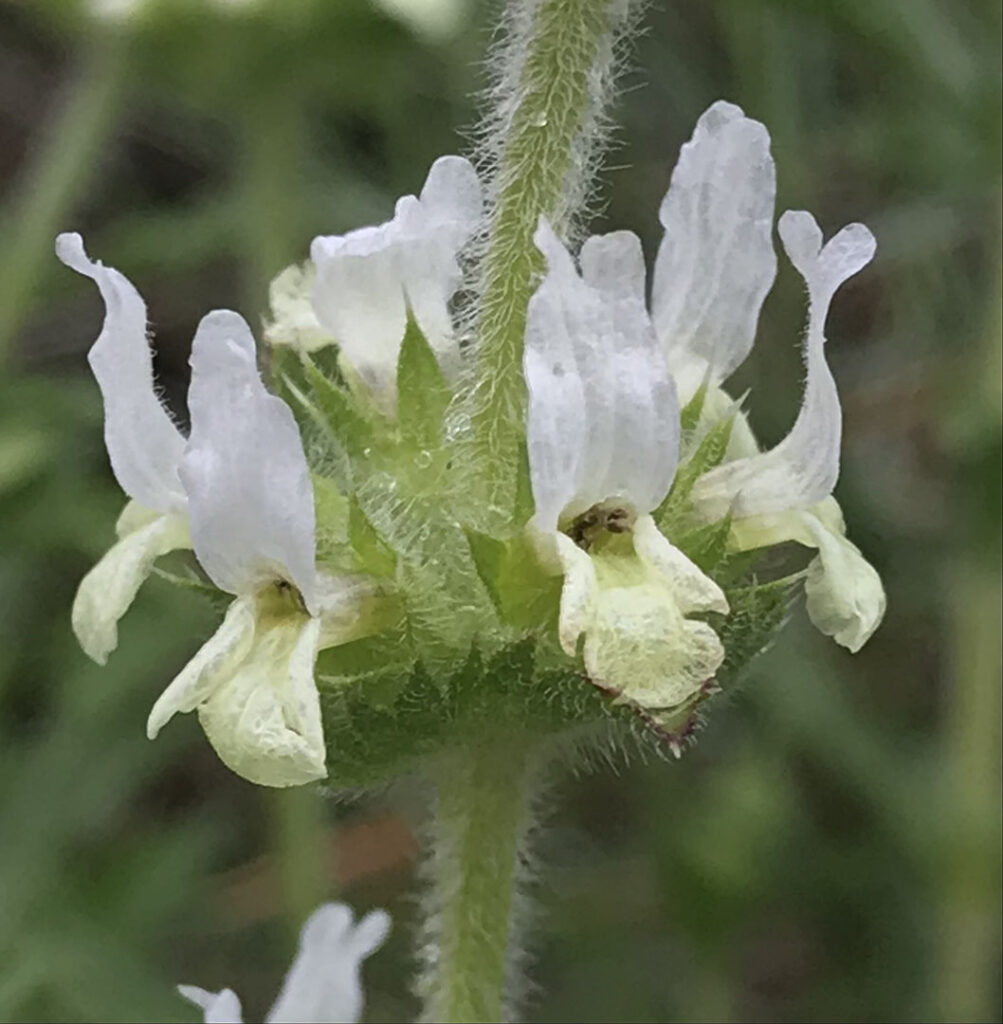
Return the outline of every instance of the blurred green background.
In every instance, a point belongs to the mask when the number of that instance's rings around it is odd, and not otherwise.
[[[828,234],[852,219],[868,222],[880,240],[876,262],[842,291],[830,322],[830,355],[847,410],[841,497],[854,538],[884,575],[891,605],[883,628],[856,658],[808,629],[802,611],[680,763],[653,763],[557,781],[536,891],[540,901],[530,1018],[543,1021],[1000,1021],[1000,519],[1001,513],[1000,4],[993,0],[663,0],[652,7],[615,115],[622,125],[602,183],[609,225],[637,229],[651,254],[658,242],[657,207],[679,147],[709,102],[726,96],[770,126],[779,173],[779,208],[812,208]],[[122,626],[120,647],[105,670],[88,663],[69,632],[69,608],[78,579],[109,543],[121,498],[102,451],[100,398],[84,361],[102,318],[96,291],[52,258],[57,230],[82,230],[93,254],[128,273],[146,298],[157,336],[158,371],[169,398],[182,409],[188,348],[196,320],[211,307],[233,307],[258,320],[268,277],[306,252],[310,238],[387,218],[397,195],[417,190],[433,157],[463,148],[494,11],[475,0],[282,0],[151,3],[126,26],[91,19],[79,3],[0,2],[0,976],[0,1020],[195,1020],[171,988],[177,980],[238,989],[253,1020],[275,995],[301,919],[317,901],[338,893],[356,906],[387,905],[398,923],[389,947],[366,966],[371,1020],[411,1019],[409,928],[413,918],[416,799],[408,790],[344,803],[255,789],[222,769],[189,715],[150,745],[143,728],[149,704],[213,626],[212,612],[162,580],[151,581]],[[752,388],[753,420],[767,442],[781,437],[799,404],[802,297],[796,276],[783,265],[752,357],[735,386]]]

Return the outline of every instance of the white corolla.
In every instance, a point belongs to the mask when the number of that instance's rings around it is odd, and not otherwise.
[[[847,226],[823,246],[821,230],[808,212],[787,212],[778,227],[788,257],[805,280],[809,298],[809,320],[805,341],[806,383],[803,407],[789,435],[770,452],[760,453],[743,415],[737,416],[727,463],[700,480],[692,495],[698,514],[709,520],[731,511],[733,544],[742,550],[791,540],[820,551],[810,565],[806,583],[807,611],[817,627],[853,652],[860,648],[879,625],[885,609],[885,594],[878,575],[846,537],[842,514],[831,494],[838,478],[842,423],[838,393],[824,354],[824,328],[829,306],[837,287],[871,261],[876,247],[872,233],[860,223]],[[691,140],[683,147],[659,215],[665,231],[654,270],[651,313],[684,404],[705,381],[708,386],[705,414],[718,416],[731,405],[720,386],[744,360],[753,345],[761,305],[775,278],[776,262],[772,241],[775,175],[766,128],[729,103],[716,102],[700,117]]]
[[[104,439],[115,477],[129,499],[116,527],[119,540],[81,581],[72,610],[72,625],[83,650],[101,665],[118,643],[117,625],[159,557],[177,549],[191,547],[188,525],[188,499],[178,474],[186,442],[161,401],[155,388],[151,350],[148,343],[146,305],[132,284],[119,271],[88,259],[81,236],[69,233],[58,236],[55,251],[63,263],[96,282],[107,309],[102,329],[87,356],[104,401]]]
[[[311,245],[311,261],[304,267],[290,267],[274,281],[271,292],[273,319],[265,335],[272,344],[288,344],[308,352],[337,341],[343,369],[362,384],[378,407],[391,415],[396,407],[396,362],[410,317],[418,326],[447,376],[454,376],[459,366],[459,349],[449,305],[463,278],[457,257],[478,228],[482,210],[481,186],[473,166],[463,158],[445,155],[434,162],[419,196],[408,195],[398,199],[393,219],[383,224],[357,229],[342,235],[317,237]]]
[[[390,916],[384,911],[372,911],[355,924],[350,907],[332,902],[321,907],[312,914],[302,929],[298,952],[287,974],[279,995],[265,1019],[268,1024],[355,1024],[360,1018],[363,1007],[363,993],[360,978],[361,963],[384,943],[390,928]],[[203,1011],[205,1024],[243,1024],[241,1001],[231,989],[212,992],[193,986],[183,985],[179,987],[180,994]]]
[[[645,304],[645,271],[639,241],[627,231],[588,239],[580,254],[581,271],[544,221],[535,236],[548,268],[529,306],[524,361],[528,398],[527,437],[535,510],[529,529],[544,563],[563,575],[559,640],[570,655],[582,637],[586,670],[594,682],[645,708],[675,707],[697,692],[723,661],[723,649],[711,626],[692,615],[729,610],[721,589],[660,534],[651,515],[670,490],[679,457],[680,407],[705,387],[701,430],[736,410],[721,386],[752,348],[761,305],[777,273],[772,239],[775,175],[766,128],[723,101],[706,111],[682,152],[660,212],[665,235],[655,264],[650,319]],[[818,549],[805,583],[808,613],[820,629],[851,650],[858,650],[878,625],[886,605],[880,579],[849,540],[832,493],[838,475],[841,428],[839,397],[824,355],[824,322],[838,285],[871,261],[875,239],[864,225],[849,225],[823,246],[821,233],[810,213],[787,212],[778,228],[788,256],[809,288],[809,322],[804,344],[807,375],[803,407],[789,435],[771,451],[760,452],[745,417],[738,413],[724,463],[698,479],[691,495],[693,515],[707,523],[731,516],[731,546],[745,550],[792,540]]]
[[[737,415],[726,463],[699,482],[692,495],[697,513],[709,521],[731,510],[733,546],[743,550],[791,541],[819,550],[809,567],[805,588],[808,614],[819,629],[853,652],[860,649],[881,622],[887,602],[879,576],[846,536],[842,514],[832,495],[839,473],[842,422],[838,391],[826,361],[824,329],[830,303],[838,286],[872,260],[876,247],[872,233],[861,223],[847,226],[825,244],[815,220],[808,212],[786,212],[777,226],[788,257],[807,283],[809,314],[804,346],[807,377],[802,409],[789,435],[770,452],[761,453],[743,415]],[[732,104],[717,101],[700,118],[690,141],[683,147],[659,215],[665,231],[654,270],[651,313],[685,403],[705,380],[708,385],[705,416],[720,416],[732,403],[720,386],[745,359],[753,344],[761,305],[775,278],[776,262],[771,239],[776,179],[767,130]]]
[[[235,772],[258,784],[289,787],[326,776],[326,756],[314,665],[318,650],[344,643],[369,631],[383,601],[380,586],[368,577],[325,574],[315,565],[315,513],[311,479],[297,425],[286,403],[266,391],[257,369],[255,343],[248,325],[237,313],[221,310],[205,316],[193,341],[191,383],[188,396],[191,430],[187,441],[176,428],[154,392],[144,306],[137,292],[120,273],[87,260],[79,236],[63,235],[56,244],[62,260],[96,280],[106,301],[106,321],[89,357],[104,397],[106,442],[117,479],[133,500],[120,521],[121,539],[83,581],[74,606],[74,624],[85,650],[102,662],[116,642],[115,626],[158,556],[174,548],[191,546],[212,583],[235,597],[218,630],[154,703],[147,727],[152,739],[175,713],[197,710],[204,730],[222,760]]]
[[[674,708],[698,692],[724,660],[724,650],[712,627],[688,616],[698,612],[728,613],[728,604],[720,588],[659,532],[650,514],[668,494],[678,461],[680,427],[677,391],[644,305],[644,264],[639,240],[628,231],[590,238],[581,250],[581,275],[569,254],[544,220],[536,233],[536,242],[547,261],[547,272],[528,309],[524,372],[529,394],[527,437],[535,514],[528,528],[543,562],[564,575],[558,634],[564,650],[573,657],[581,636],[586,669],[592,681],[643,708]]]
[[[319,698],[314,680],[314,664],[319,648],[351,638],[368,585],[355,578],[322,579],[315,565],[315,513],[310,476],[297,425],[287,404],[266,390],[257,371],[254,339],[246,322],[236,313],[218,310],[204,317],[193,340],[189,397],[191,432],[179,472],[188,496],[191,533],[196,556],[216,586],[236,596],[217,631],[161,695],[150,713],[148,733],[152,739],[175,713],[197,710],[205,733],[223,761],[237,773],[261,785],[292,786],[326,776],[325,753]]]

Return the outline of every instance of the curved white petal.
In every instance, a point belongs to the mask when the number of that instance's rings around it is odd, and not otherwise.
[[[96,282],[106,306],[104,324],[87,357],[102,394],[105,414],[104,438],[115,477],[126,494],[147,507],[164,513],[184,509],[185,497],[177,472],[184,449],[184,440],[156,393],[151,352],[148,341],[146,307],[137,290],[119,271],[88,259],[80,234],[64,233],[56,238],[56,254],[65,265]]]
[[[216,992],[211,992],[196,986],[178,985],[177,990],[181,996],[202,1010],[204,1024],[243,1024],[242,1010],[240,1000],[232,990],[226,989]]]
[[[342,355],[388,412],[392,410],[395,400],[397,358],[406,327],[407,312],[394,243],[394,222],[376,227],[359,229],[342,236],[321,237],[314,240],[310,253],[318,272],[312,293],[312,302],[318,321],[336,339]]]
[[[528,388],[527,441],[537,523],[542,531],[553,530],[562,516],[574,516],[603,501],[621,499],[641,512],[655,507],[669,488],[678,456],[678,408],[673,385],[643,305],[643,263],[638,240],[626,231],[588,240],[582,254],[584,280],[576,271],[574,261],[543,218],[533,239],[547,261],[547,273],[528,306],[523,372]]]
[[[462,157],[446,156],[433,163],[420,196],[406,196],[397,201],[394,219],[379,226],[360,229],[341,236],[324,236],[314,239],[310,251],[318,273],[311,297],[318,321],[335,337],[345,357],[388,412],[395,404],[397,358],[406,327],[408,308],[447,374],[457,368],[458,350],[448,304],[462,281],[458,254],[477,230],[482,208],[481,186],[472,165]]]
[[[363,995],[360,977],[361,962],[384,943],[390,929],[390,916],[383,911],[373,911],[353,926],[352,911],[345,905],[332,903],[323,906],[313,913],[302,929],[298,953],[286,977],[281,991],[266,1020],[268,1024],[353,1024],[360,1019],[363,1006]]]
[[[180,475],[188,494],[192,538],[199,561],[217,585],[233,594],[246,594],[279,577],[297,586],[308,608],[313,604],[316,574],[314,558],[315,515],[312,486],[298,427],[286,403],[266,390],[257,371],[254,340],[247,324],[237,313],[216,310],[202,319],[193,342],[190,394],[191,432]]]
[[[805,582],[806,610],[817,628],[854,653],[859,650],[879,626],[886,609],[885,592],[879,576],[854,544],[846,538],[842,513],[837,502],[831,497],[805,510],[753,517],[733,523],[729,543],[737,552],[767,547],[790,541],[818,550],[819,554],[809,565]]]
[[[303,615],[259,616],[251,649],[228,677],[222,678],[198,707],[199,721],[218,756],[232,771],[256,784],[277,787],[300,785],[326,777],[326,754],[319,698],[313,674],[320,633],[320,619]]]
[[[634,549],[643,562],[662,576],[672,587],[676,602],[683,613],[714,611],[721,614],[728,614],[729,606],[724,593],[719,586],[661,533],[650,515],[638,517],[633,530]]]
[[[432,164],[420,194],[420,203],[427,213],[430,222],[436,224],[445,237],[445,241],[455,254],[468,241],[477,225],[483,209],[483,199],[482,188],[476,172],[471,163],[463,157],[448,155],[439,158]]]
[[[741,108],[719,100],[700,117],[690,141],[683,146],[659,215],[666,231],[656,259],[652,292],[652,318],[666,351],[684,404],[708,374],[711,383],[718,384],[738,367],[752,347],[761,305],[775,278],[776,260],[771,238],[776,176],[765,126],[744,116]]]
[[[147,724],[147,735],[152,741],[175,714],[190,712],[206,701],[215,691],[229,680],[250,652],[255,634],[255,617],[253,598],[239,598],[230,605],[220,626],[164,691],[152,707]]]
[[[605,477],[595,482],[606,498],[625,496],[638,511],[654,509],[666,495],[677,467],[680,435],[679,408],[675,385],[659,346],[645,306],[645,266],[639,239],[631,232],[621,231],[589,238],[582,248],[580,261],[584,283],[599,293],[611,322],[597,371],[607,376],[601,402],[611,410],[610,451]],[[594,451],[600,444],[590,429],[589,435]],[[590,475],[593,459],[587,458]]]
[[[557,532],[554,536],[564,577],[560,601],[559,620],[559,639],[562,649],[571,657],[576,656],[578,639],[592,621],[598,592],[598,586],[595,567],[587,552],[580,548],[568,536]]]
[[[584,300],[587,308],[577,310],[584,317],[595,317],[574,268],[573,261],[547,225],[541,222],[535,241],[549,263],[546,275],[528,305],[523,364],[528,393],[527,444],[536,520],[542,532],[555,530],[563,510],[576,495],[587,450],[586,431],[592,427],[586,377],[579,368],[580,349],[585,349],[586,365],[595,364],[594,330],[583,331],[579,323],[567,319]]]
[[[817,628],[853,653],[859,650],[879,626],[886,609],[886,596],[878,573],[864,558],[858,548],[844,536],[829,529],[815,516],[806,513],[804,518],[819,550],[819,555],[810,563],[805,583],[806,609],[811,620]]]
[[[846,226],[823,247],[821,232],[810,213],[788,211],[780,220],[780,234],[789,256],[806,281],[809,294],[809,319],[805,342],[807,377],[802,408],[789,434],[770,451],[719,466],[697,481],[691,499],[702,517],[709,519],[719,518],[731,509],[736,519],[809,507],[830,495],[838,477],[841,434],[841,412],[836,385],[825,359],[824,325],[832,297],[840,284],[865,266],[873,256],[876,242],[870,231],[860,223]]]
[[[305,264],[289,266],[273,279],[269,287],[269,301],[271,317],[264,330],[264,337],[267,343],[273,346],[288,346],[302,352],[311,352],[334,343],[334,339],[323,329],[318,321],[311,302],[311,294],[317,273],[311,262]]]
[[[475,170],[468,160],[455,156],[446,156],[434,161],[417,202],[411,203],[406,196],[398,206],[400,261],[402,278],[409,306],[419,327],[447,373],[457,370],[458,349],[448,304],[462,283],[462,273],[457,257],[476,231],[480,221],[483,203],[481,186]]]
[[[73,604],[71,618],[73,629],[84,652],[99,664],[105,664],[108,656],[118,643],[117,623],[129,609],[141,585],[151,573],[156,560],[169,552],[192,546],[186,519],[182,514],[170,513],[165,515],[156,515],[121,537],[81,581]],[[125,509],[129,513],[135,503],[130,503]]]

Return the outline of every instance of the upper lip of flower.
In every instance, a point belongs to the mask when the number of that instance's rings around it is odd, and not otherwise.
[[[192,375],[188,398],[192,427],[180,472],[188,496],[193,546],[202,566],[217,585],[233,594],[245,594],[270,581],[283,578],[296,586],[308,610],[315,610],[316,570],[314,558],[315,520],[312,485],[299,431],[288,405],[265,389],[257,369],[254,339],[246,322],[236,313],[222,310],[209,313],[200,323],[192,346]]]
[[[87,357],[103,396],[105,413],[105,441],[115,476],[125,493],[149,509],[164,513],[185,508],[186,497],[177,474],[186,442],[160,400],[154,386],[152,357],[147,340],[146,304],[129,280],[116,270],[88,258],[80,234],[64,233],[56,239],[56,253],[63,263],[97,283],[107,310],[102,328]]]
[[[668,367],[644,307],[644,270],[639,241],[627,231],[589,239],[582,250],[580,277],[571,257],[543,218],[534,238],[547,259],[548,271],[529,304],[523,367],[530,394],[526,431],[537,524],[543,530],[556,528],[559,519],[575,516],[604,501],[616,499],[643,513],[655,508],[667,492],[676,468],[679,436],[678,402]]]
[[[220,309],[205,315],[196,332],[192,350],[192,378],[188,398],[192,429],[186,442],[155,391],[151,355],[146,334],[146,307],[138,292],[123,274],[88,258],[79,234],[59,235],[55,247],[61,261],[96,282],[106,303],[106,316],[101,332],[88,357],[104,399],[106,444],[116,477],[127,494],[146,507],[163,513],[187,511],[194,549],[204,569],[218,586],[232,593],[246,593],[276,577],[294,582],[309,609],[315,601],[314,508],[309,472],[297,425],[285,402],[266,391],[257,369],[255,343],[248,324],[236,313]]]
[[[414,318],[445,372],[450,372],[459,354],[448,304],[462,280],[457,256],[478,228],[482,205],[481,186],[472,165],[463,158],[446,155],[433,163],[419,197],[405,196],[397,201],[393,219],[381,225],[355,230],[339,236],[319,236],[312,241],[311,256],[317,272],[312,291],[312,304],[320,325],[338,342],[343,356],[365,380],[386,412],[393,413],[397,359],[409,315]]]

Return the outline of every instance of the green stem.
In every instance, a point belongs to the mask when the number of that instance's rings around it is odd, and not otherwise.
[[[290,87],[268,81],[268,88],[256,90],[246,101],[242,127],[241,172],[237,185],[242,208],[240,244],[244,267],[244,284],[248,308],[258,315],[266,308],[268,283],[289,263],[306,258],[309,235],[306,229],[304,176],[309,148],[307,128],[303,116],[301,99]]]
[[[1000,846],[1000,778],[1001,716],[999,623],[1003,608],[998,569],[986,567],[967,557],[956,570],[953,591],[955,645],[952,699],[947,719],[944,818],[948,823],[941,883],[942,914],[936,995],[940,1019],[947,1021],[993,1021],[994,1003],[998,998],[999,868]]]
[[[117,32],[98,38],[77,79],[69,84],[62,108],[46,127],[42,139],[13,198],[14,215],[10,217],[4,230],[4,249],[0,259],[0,358],[5,357],[35,294],[42,266],[53,258],[52,245],[57,231],[73,229],[67,218],[101,166],[100,153],[107,140],[127,82],[128,62],[127,37]]]
[[[613,65],[614,42],[630,5],[620,0],[527,0],[512,6],[510,36],[500,55],[501,79],[497,88],[498,104],[487,127],[498,138],[489,144],[497,171],[490,190],[493,200],[482,258],[477,269],[478,306],[475,327],[478,385],[471,397],[470,472],[476,491],[498,521],[511,519],[523,432],[525,393],[521,364],[527,305],[542,265],[532,240],[541,215],[546,216],[559,234],[567,235],[575,216],[581,212],[594,168],[594,153],[602,137],[600,113]]]
[[[297,936],[305,918],[324,900],[330,898],[335,888],[330,877],[326,823],[326,805],[317,791],[311,787],[282,790],[267,790],[263,793],[269,813],[271,828],[271,843],[276,860],[282,912],[290,934]]]
[[[423,1020],[452,1024],[456,1022],[495,1022],[514,1012],[512,988],[518,988],[518,979],[511,977],[518,940],[517,890],[522,853],[531,823],[530,808],[532,759],[528,751],[511,744],[498,743],[463,751],[442,760],[436,770],[437,793],[434,843],[428,870],[430,877],[428,916],[432,955],[420,988],[425,1001]]]

